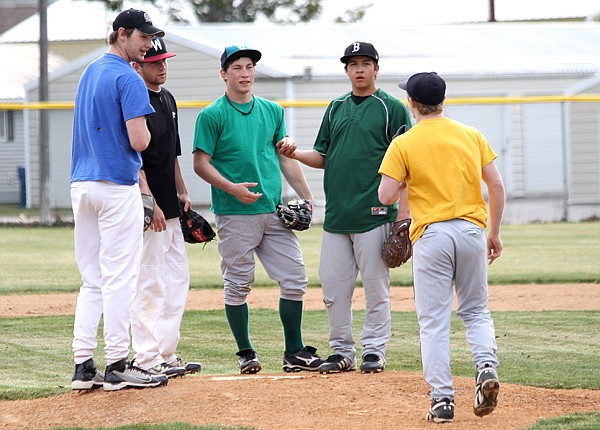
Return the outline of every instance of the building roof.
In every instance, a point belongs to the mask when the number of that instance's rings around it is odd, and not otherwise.
[[[219,58],[225,46],[233,44],[245,44],[264,53],[258,67],[263,76],[275,78],[296,78],[333,79],[344,75],[343,65],[339,59],[347,45],[360,40],[374,43],[380,55],[380,77],[403,78],[417,71],[432,70],[449,77],[486,77],[500,79],[521,76],[573,75],[587,77],[600,75],[600,57],[597,49],[600,38],[600,22],[493,23],[401,26],[383,26],[374,30],[373,25],[325,25],[319,22],[291,25],[280,25],[264,22],[253,23],[177,25],[165,23],[165,17],[149,5],[144,5],[156,25],[166,30],[166,39],[215,58],[215,68],[219,67]],[[34,16],[0,35],[0,55],[11,60],[0,72],[0,99],[22,98],[24,94],[22,87],[24,82],[30,82],[38,78],[37,43],[39,36],[39,17]],[[115,12],[107,12],[103,2],[58,0],[48,7],[48,37],[50,41],[91,40],[105,41]],[[64,65],[64,61],[50,54],[50,73]],[[59,71],[68,74],[77,61]],[[62,24],[68,16],[68,25]],[[133,5],[129,0],[124,7]],[[82,19],[72,19],[73,15]]]
[[[106,40],[110,30],[110,24],[119,12],[108,11],[103,2],[79,0],[55,0],[47,7],[47,23],[48,41],[94,40]],[[35,14],[0,35],[0,42],[8,43],[35,42],[39,41],[39,15]],[[154,24],[163,25],[165,20],[160,12],[154,6],[128,1],[126,7],[136,7],[148,12]]]
[[[233,44],[247,45],[262,52],[261,66],[271,70],[271,77],[303,77],[309,72],[312,77],[334,77],[345,74],[340,59],[346,46],[356,41],[367,41],[374,44],[380,55],[380,76],[404,76],[415,71],[431,70],[453,76],[551,74],[600,74],[600,58],[596,44],[600,37],[600,24],[589,22],[571,23],[492,23],[457,25],[418,26],[407,28],[381,28],[375,33],[372,28],[356,25],[335,27],[309,24],[290,26],[243,24],[205,24],[193,27],[185,26],[167,26],[165,30],[169,39],[213,55],[217,59],[225,46]]]
[[[0,100],[5,101],[22,101],[25,97],[25,86],[26,84],[39,78],[39,48],[38,44],[31,43],[23,44],[4,44],[0,43],[0,58],[5,59],[3,66],[0,69]],[[65,66],[66,63],[61,59],[50,54],[48,55],[48,66],[49,74]]]

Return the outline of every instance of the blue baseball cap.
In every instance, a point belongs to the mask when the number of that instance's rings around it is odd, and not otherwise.
[[[245,46],[237,46],[233,45],[231,46],[227,46],[221,56],[221,68],[224,68],[227,63],[243,57],[247,57],[251,59],[255,63],[259,61],[262,56],[261,52],[257,50],[251,49]]]

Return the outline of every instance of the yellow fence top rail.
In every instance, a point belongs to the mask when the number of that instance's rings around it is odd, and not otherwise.
[[[465,105],[488,104],[513,104],[536,103],[554,103],[577,102],[600,102],[600,94],[588,94],[571,96],[559,95],[538,96],[490,97],[466,97],[446,98],[445,105]],[[74,102],[64,101],[59,102],[24,102],[20,103],[12,102],[0,102],[0,110],[72,110],[74,107]],[[325,107],[329,105],[330,100],[274,100],[284,108],[300,107],[302,108],[321,107]],[[177,101],[178,108],[202,108],[208,106],[212,101]]]

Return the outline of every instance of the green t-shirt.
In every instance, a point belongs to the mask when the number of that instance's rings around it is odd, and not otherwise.
[[[231,194],[211,186],[212,202],[211,210],[216,214],[226,215],[239,214],[256,214],[274,212],[276,205],[281,202],[282,186],[280,167],[275,144],[286,135],[286,131],[283,108],[274,102],[254,96],[252,101],[246,104],[239,104],[229,100],[223,95],[200,112],[196,121],[193,150],[201,149],[212,157],[211,163],[221,175],[233,183],[250,182],[259,183],[251,191],[263,194],[254,204],[244,204]],[[245,116],[241,112],[250,112]]]
[[[397,215],[397,204],[385,206],[378,201],[378,189],[380,182],[379,167],[393,136],[403,124],[410,129],[411,123],[408,109],[400,100],[379,89],[359,104],[353,101],[350,92],[332,101],[325,112],[313,149],[325,157],[324,174],[324,188],[326,199],[324,230],[333,233],[362,233],[373,229],[381,225],[395,220]]]

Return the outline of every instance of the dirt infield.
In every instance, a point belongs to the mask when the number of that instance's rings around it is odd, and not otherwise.
[[[529,284],[519,285],[489,286],[489,307],[491,311],[518,311],[567,310],[600,310],[600,284],[552,284],[548,285]],[[50,294],[22,296],[16,295],[0,296],[0,318],[51,315],[63,315],[74,314],[77,294]],[[207,310],[223,308],[223,291],[218,290],[197,290],[189,293],[186,310]],[[391,287],[392,311],[414,311],[413,289],[409,287]],[[278,302],[278,291],[270,288],[259,288],[252,291],[248,301],[251,308],[274,308]],[[323,310],[321,290],[317,288],[310,288],[305,297],[305,310]],[[357,288],[353,298],[353,308],[357,310],[364,309],[364,296],[362,288]]]
[[[0,429],[45,429],[61,426],[77,426],[89,428],[140,423],[185,422],[200,425],[250,426],[263,430],[350,429],[430,429],[434,427],[423,418],[429,403],[428,389],[420,373],[386,371],[382,373],[365,375],[355,372],[327,376],[310,373],[292,374],[263,374],[248,376],[226,375],[194,375],[170,381],[166,388],[109,392],[71,393],[43,399],[0,402]],[[456,383],[456,417],[451,429],[523,429],[541,419],[577,412],[600,411],[600,390],[550,390],[502,383],[499,408],[491,415],[480,419],[472,414],[473,378],[457,378]],[[600,310],[600,286],[596,284],[571,285],[515,285],[490,287],[490,307],[491,311]],[[0,296],[0,317],[66,314],[74,313],[75,294],[57,294],[52,295]],[[187,309],[222,309],[222,290],[190,292]],[[414,311],[414,305],[411,288],[392,288],[393,310]],[[277,290],[257,289],[251,295],[250,307],[275,307],[277,302]],[[306,298],[306,309],[323,309],[319,289],[310,289]],[[355,292],[355,309],[361,309],[364,299],[361,288]]]

